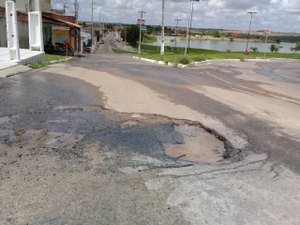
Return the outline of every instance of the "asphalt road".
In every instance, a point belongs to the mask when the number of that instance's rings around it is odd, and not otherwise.
[[[199,66],[183,69],[173,68],[134,59],[129,55],[112,54],[111,48],[125,48],[122,44],[114,41],[111,34],[95,54],[6,78],[0,80],[0,225],[17,224],[69,224],[73,225],[126,224],[181,224],[281,224],[299,224],[300,194],[299,111],[300,64],[296,61],[244,62],[230,62],[204,63]],[[173,154],[181,153],[176,158],[165,154],[170,147]],[[223,144],[225,153],[215,147],[216,142]],[[205,145],[210,153],[200,151]],[[188,156],[200,159],[190,161]]]
[[[107,72],[111,74],[136,81],[167,97],[178,105],[184,105],[194,110],[218,119],[227,126],[246,138],[249,143],[243,152],[252,151],[256,153],[266,153],[274,163],[283,164],[297,173],[300,173],[300,149],[299,145],[300,135],[300,65],[298,61],[281,60],[266,62],[232,62],[206,63],[200,66],[187,69],[179,69],[137,61],[127,56],[107,55],[112,51],[107,51],[113,42],[113,49],[118,47],[115,41],[107,41],[104,47],[94,56],[95,60],[87,59],[81,60],[84,67]]]

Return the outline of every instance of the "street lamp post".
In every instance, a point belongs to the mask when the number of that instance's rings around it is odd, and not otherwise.
[[[138,54],[142,53],[141,52],[141,43],[142,39],[141,41],[142,37],[142,27],[143,15],[147,12],[143,11],[138,11],[138,13],[140,13],[139,28],[139,41],[138,50]]]
[[[250,14],[249,29],[248,28],[247,40],[246,45],[245,54],[248,54],[248,51],[249,41],[251,28],[253,15],[258,13],[254,11],[249,11],[248,14]]]
[[[165,42],[164,38],[165,40],[164,33],[164,6],[165,8],[164,0],[162,0],[162,15],[161,30],[161,45],[160,54],[163,55],[164,55],[164,51],[165,45],[164,40]]]

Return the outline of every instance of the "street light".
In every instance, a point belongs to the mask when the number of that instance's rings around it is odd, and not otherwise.
[[[165,48],[164,41],[164,0],[162,0],[162,15],[161,30],[161,45],[160,54],[163,55],[164,55],[164,46]]]
[[[253,11],[249,11],[248,14],[250,14],[249,29],[248,28],[247,40],[246,45],[245,54],[248,54],[248,48],[250,35],[252,20],[254,14],[257,14],[257,12]]]

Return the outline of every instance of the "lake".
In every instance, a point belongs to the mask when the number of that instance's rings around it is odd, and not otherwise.
[[[246,42],[232,41],[234,42],[227,41],[223,41],[203,40],[191,40],[190,43],[190,47],[193,48],[205,49],[223,51],[228,51],[226,50],[235,51],[245,51],[246,46]],[[269,51],[270,53],[270,47],[271,43],[266,43],[268,44],[263,43],[249,42],[249,52],[251,47],[257,47],[259,52],[264,52],[266,48],[268,53]],[[290,43],[282,42],[278,44],[275,45],[282,46],[282,48],[280,48],[279,52],[286,53],[291,53],[290,47],[295,47],[296,43]],[[166,46],[169,46],[173,47],[175,46],[175,42],[169,41],[174,38],[172,37],[166,37]],[[181,40],[177,42],[177,46],[180,47],[185,47],[185,40]],[[157,42],[150,43],[150,45],[159,46],[160,46],[160,41],[155,41]]]

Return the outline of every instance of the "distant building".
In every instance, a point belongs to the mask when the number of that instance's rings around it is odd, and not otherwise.
[[[40,6],[42,13],[42,30],[43,40],[45,47],[45,51],[50,52],[61,54],[72,54],[76,51],[80,49],[80,32],[81,26],[75,23],[75,17],[65,15],[65,10],[51,10],[51,0],[31,0],[31,2],[38,1],[40,2]],[[29,0],[16,0],[16,5],[18,26],[19,40],[20,48],[28,49],[29,47],[28,12],[30,11],[29,6]],[[0,32],[0,47],[6,47],[7,45],[6,27],[5,10],[5,1],[1,0],[0,5],[0,30],[5,32]],[[54,52],[57,50],[58,52]]]

